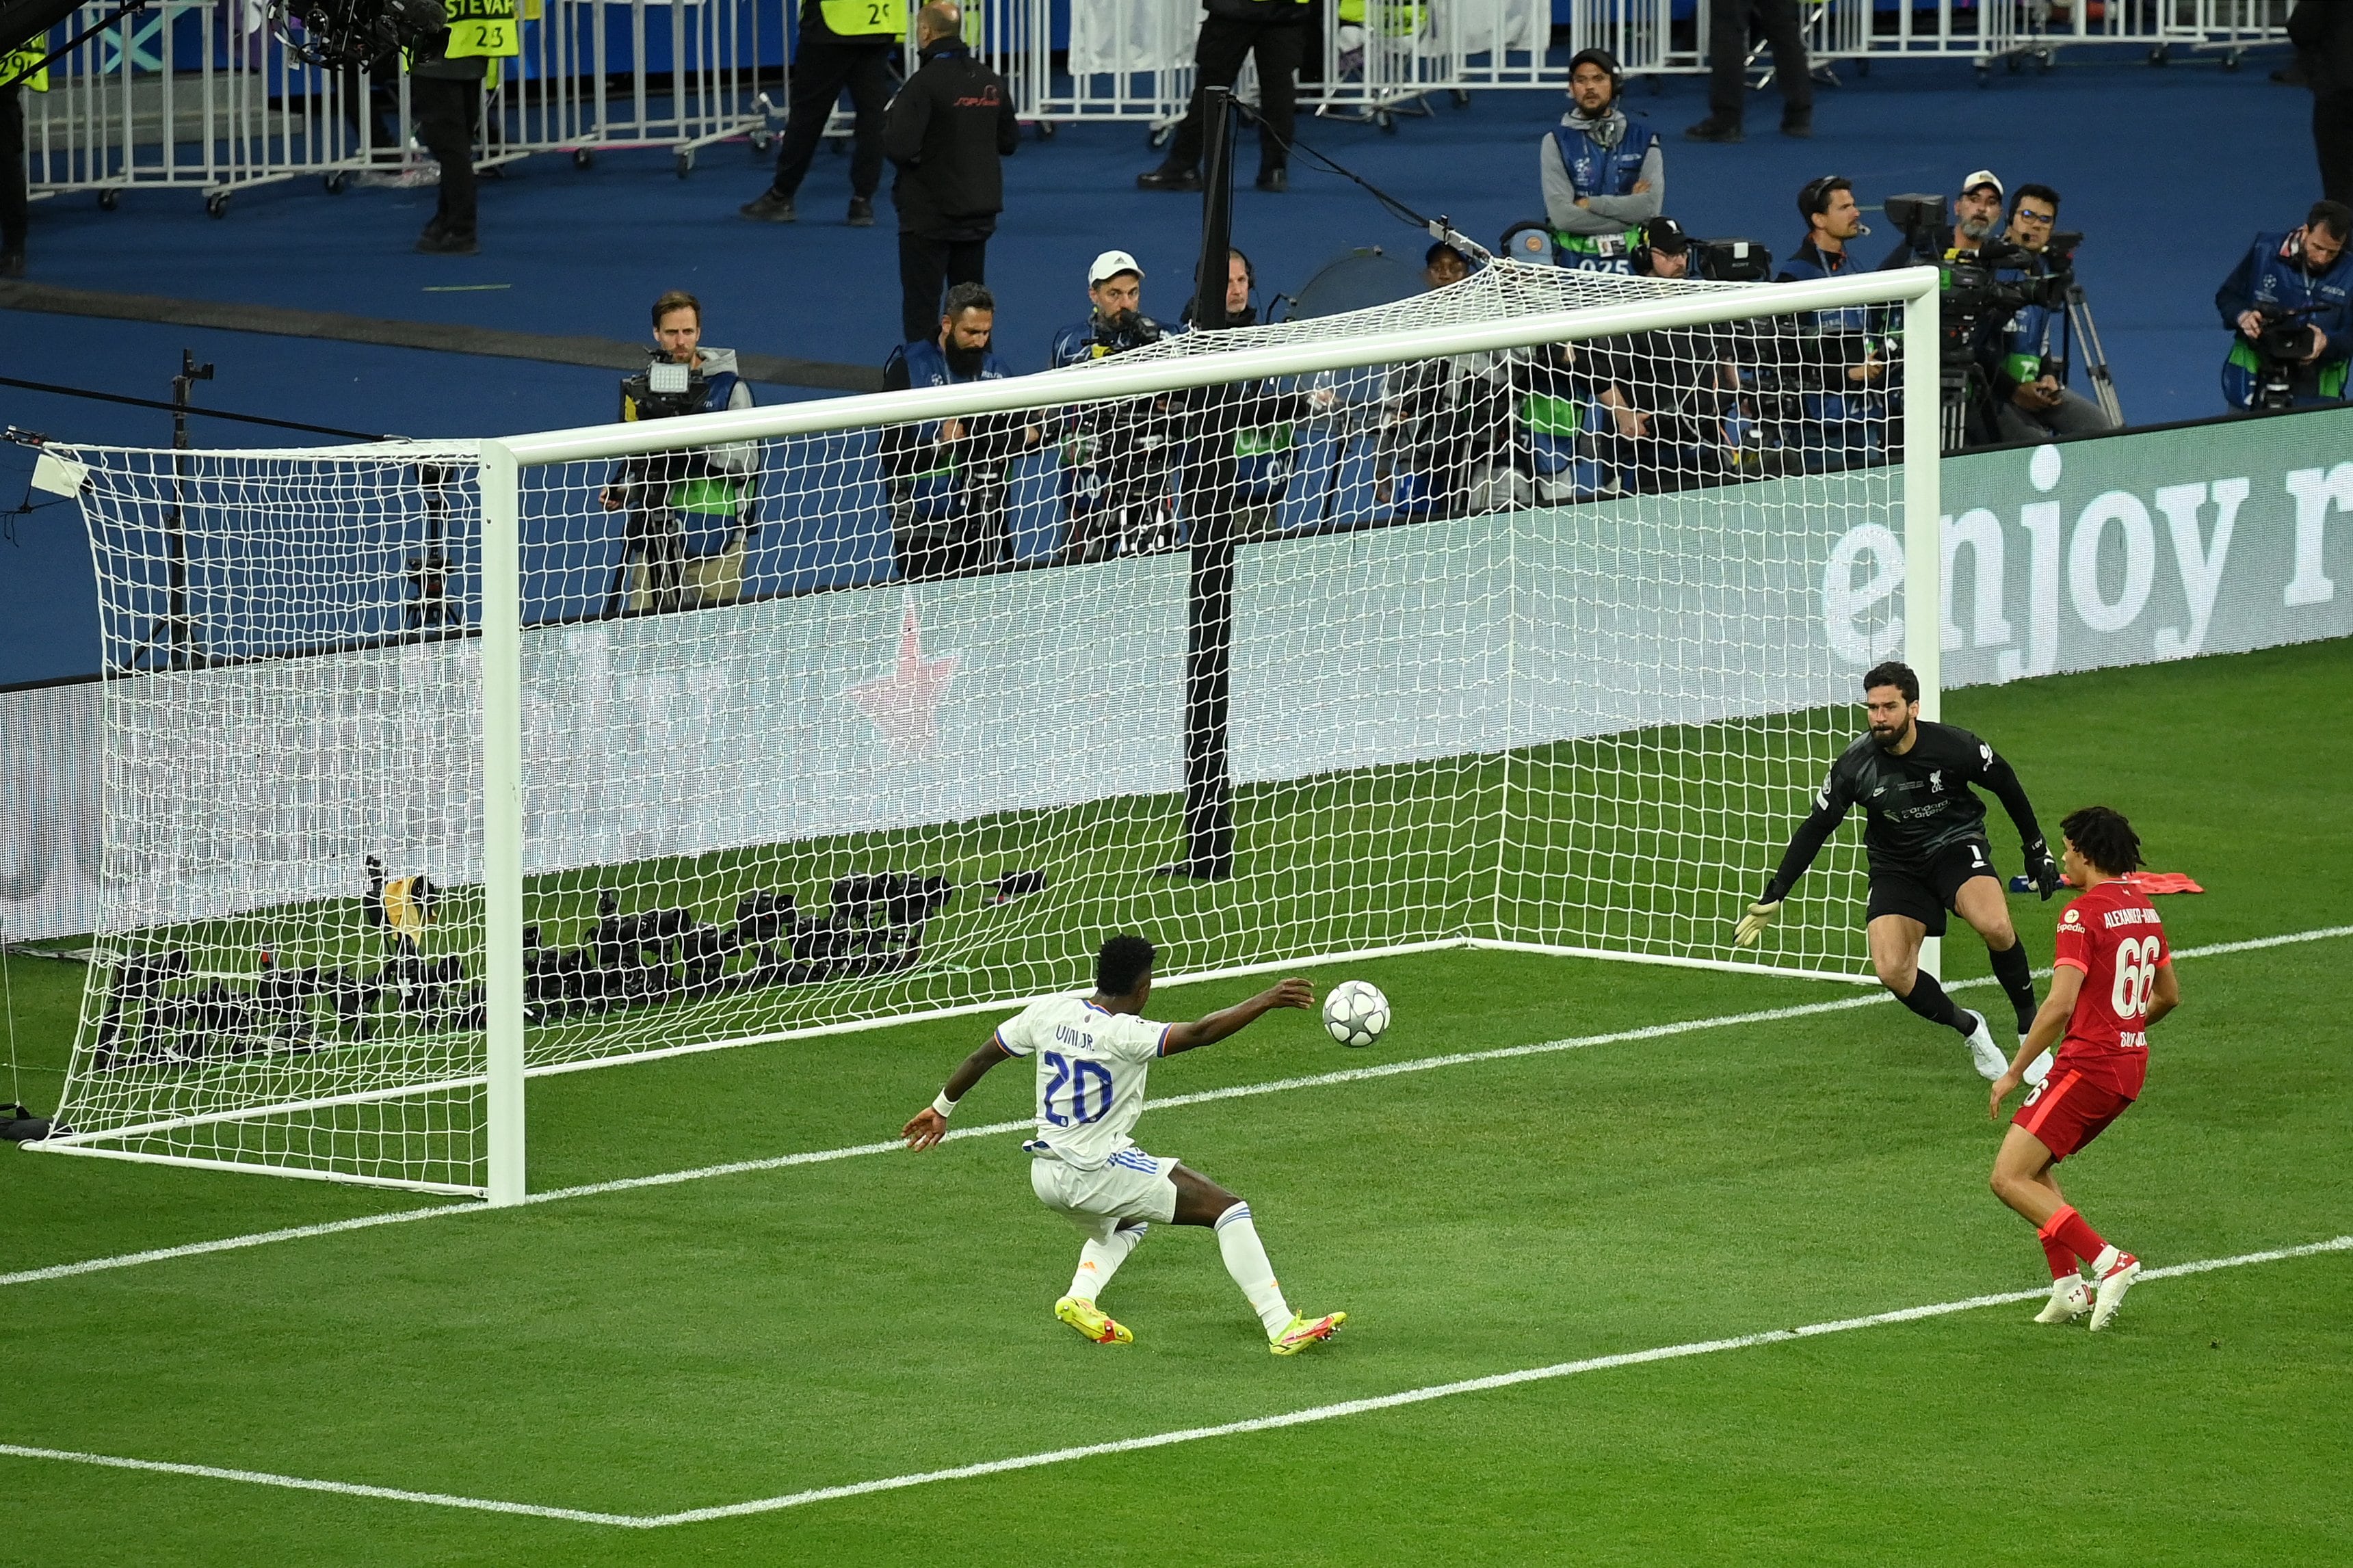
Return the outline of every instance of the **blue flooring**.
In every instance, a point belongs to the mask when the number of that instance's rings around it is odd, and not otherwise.
[[[799,225],[752,226],[733,211],[764,185],[765,163],[742,146],[718,146],[682,181],[663,153],[606,153],[586,172],[554,156],[528,161],[483,186],[480,257],[422,258],[406,247],[433,206],[432,192],[353,189],[330,196],[309,180],[241,192],[215,221],[192,192],[132,191],[112,214],[82,196],[36,205],[31,277],[73,287],[269,304],[539,332],[637,337],[654,295],[681,286],[702,297],[711,341],[757,352],[879,365],[897,336],[895,249],[887,195],[875,229],[845,226],[849,160],[821,152],[801,195]],[[1683,143],[1680,129],[1704,113],[1704,81],[1680,78],[1633,85],[1629,105],[1668,138],[1668,209],[1698,234],[1748,236],[1784,254],[1799,236],[1793,192],[1820,173],[1848,174],[1867,204],[1900,191],[1949,191],[1968,170],[1989,165],[2011,184],[2039,179],[2064,194],[2061,226],[2086,231],[2081,268],[2131,421],[2142,425],[2220,413],[2217,371],[2227,342],[2211,298],[2256,229],[2290,226],[2317,194],[2305,92],[2268,83],[2262,56],[2233,74],[2205,59],[2153,69],[2129,50],[2076,49],[2051,74],[1996,72],[1982,89],[1966,62],[1883,62],[1820,94],[1815,140],[1796,143],[1774,133],[1778,104],[1768,91],[1751,107],[1749,142],[1731,148]],[[184,343],[220,366],[198,399],[219,406],[415,436],[483,436],[604,420],[614,405],[612,375],[579,367],[0,311],[10,374],[162,396]],[[1093,125],[1025,142],[1007,169],[1008,209],[990,257],[1001,353],[1018,371],[1041,368],[1054,331],[1085,314],[1085,263],[1102,248],[1131,249],[1147,268],[1146,310],[1173,319],[1188,290],[1199,203],[1134,191],[1132,175],[1157,161],[1139,128]],[[1552,92],[1493,92],[1399,121],[1396,131],[1303,120],[1300,135],[1411,205],[1484,239],[1538,210],[1535,148],[1562,103]],[[14,518],[15,543],[0,538],[0,685],[83,671],[97,662],[89,574],[69,507]],[[1326,259],[1356,245],[1418,253],[1425,241],[1346,183],[1301,162],[1289,196],[1238,192],[1235,231],[1270,291],[1295,289]],[[79,440],[164,444],[167,416],[0,390],[0,420]],[[275,445],[281,437],[206,421],[200,444]],[[29,460],[0,450],[0,507],[17,501]],[[1883,230],[1863,243],[1874,258],[1895,239]],[[809,393],[763,387],[767,401]]]

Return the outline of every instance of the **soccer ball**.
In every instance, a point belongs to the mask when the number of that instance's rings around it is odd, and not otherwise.
[[[1373,1045],[1388,1028],[1390,1019],[1390,1005],[1383,993],[1370,983],[1348,980],[1335,987],[1323,1005],[1322,1016],[1325,1028],[1335,1040],[1345,1047],[1361,1048]]]

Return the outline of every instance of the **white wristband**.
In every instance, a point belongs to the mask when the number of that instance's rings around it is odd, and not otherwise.
[[[958,1101],[949,1099],[944,1089],[934,1101],[932,1108],[934,1111],[944,1120],[951,1117]]]

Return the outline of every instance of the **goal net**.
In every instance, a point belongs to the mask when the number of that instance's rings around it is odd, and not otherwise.
[[[1910,657],[1936,700],[1935,615],[1906,610],[1936,579],[1934,444],[1935,313],[1920,273],[1772,288],[1644,279],[1504,263],[1445,289],[1357,314],[1167,337],[1057,373],[488,442],[209,454],[51,447],[79,487],[99,567],[106,656],[102,914],[55,1149],[518,1196],[522,1076],[992,1007],[1082,984],[1107,931],[1150,934],[1167,980],[1452,945],[1486,945],[1852,979],[1864,975],[1859,856],[1834,844],[1757,951],[1732,950],[1728,933],[1857,721],[1858,676],[1883,657]]]

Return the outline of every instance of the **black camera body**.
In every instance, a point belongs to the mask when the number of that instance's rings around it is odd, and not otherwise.
[[[1767,248],[1746,238],[1728,237],[1692,241],[1690,276],[1706,280],[1730,282],[1758,282],[1767,280],[1772,275],[1772,255]]]
[[[1914,252],[1937,267],[1942,274],[1942,347],[1948,359],[1969,356],[1983,325],[2003,320],[2026,308],[2064,309],[2072,285],[2073,251],[2082,241],[2081,233],[2054,234],[2051,246],[2040,256],[1999,237],[1989,237],[1969,259],[1944,255],[1946,201],[1942,195],[1912,194],[1888,196],[1883,205],[1890,221],[1905,234]],[[2026,276],[2005,278],[1999,275],[2001,268],[2031,269]]]
[[[656,349],[646,370],[623,380],[623,395],[635,407],[639,420],[682,416],[708,411],[709,384],[697,366],[678,364]]]
[[[1123,323],[1106,320],[1098,311],[1092,318],[1095,330],[1092,343],[1108,356],[1158,342],[1165,335],[1159,322],[1138,312],[1131,322]]]

